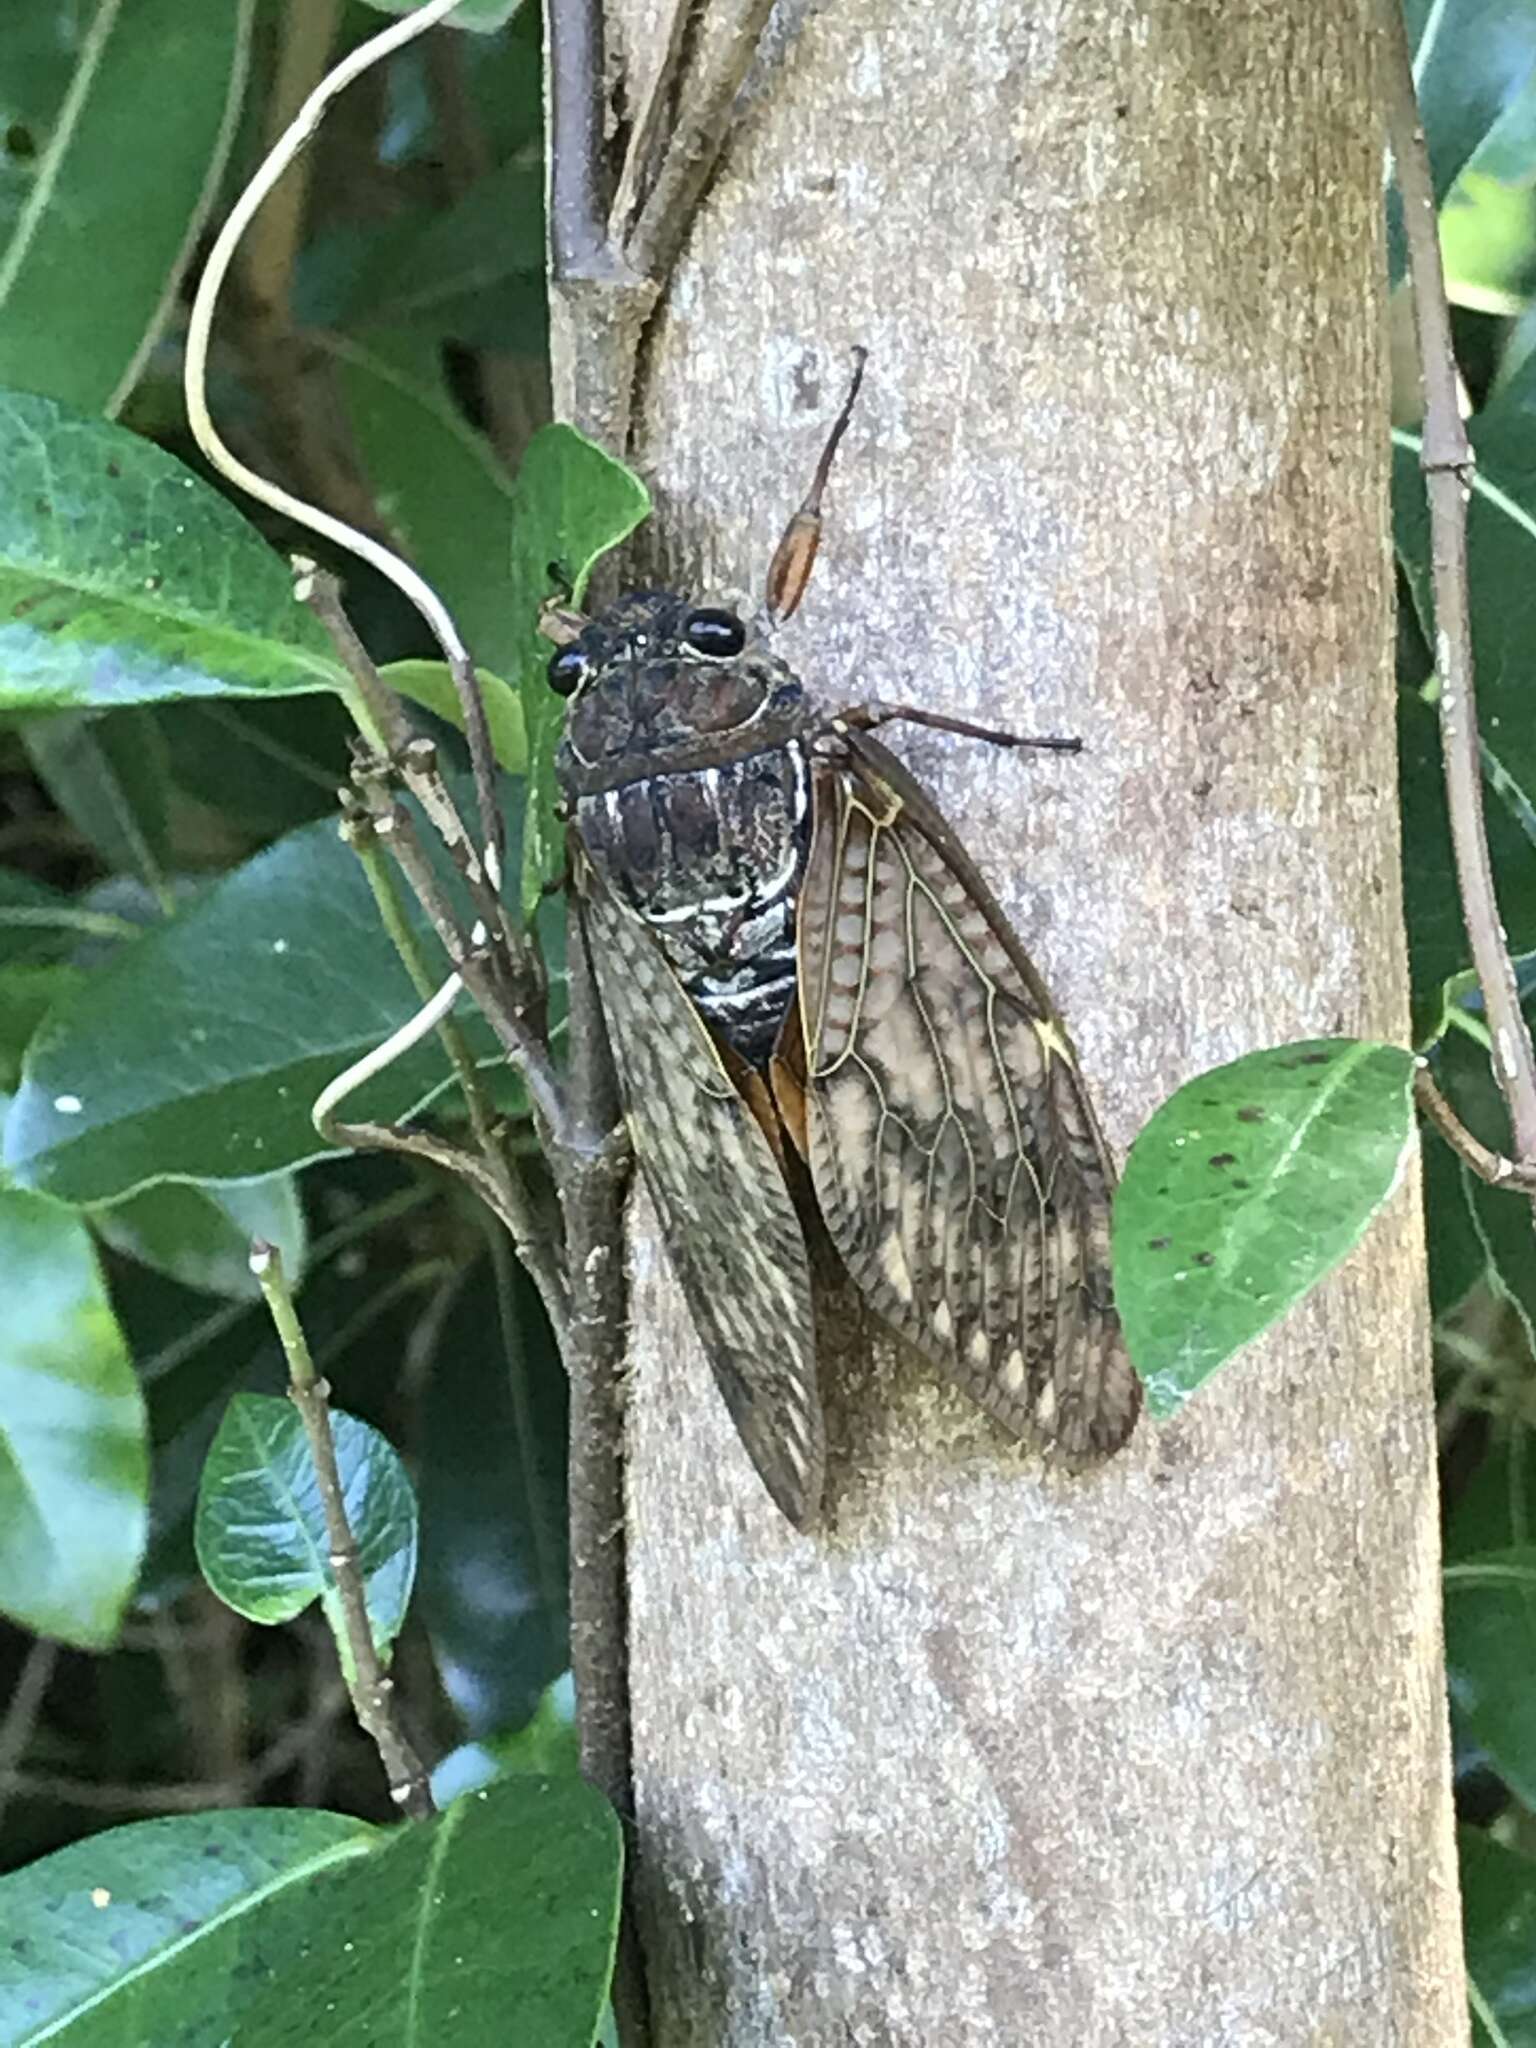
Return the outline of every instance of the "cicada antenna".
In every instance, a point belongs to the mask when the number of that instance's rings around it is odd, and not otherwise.
[[[766,587],[766,614],[770,625],[781,624],[793,615],[801,600],[812,571],[820,543],[822,522],[821,502],[836,453],[849,424],[864,376],[869,351],[860,345],[852,350],[854,366],[846,398],[829,432],[806,497],[783,531],[770,565]]]

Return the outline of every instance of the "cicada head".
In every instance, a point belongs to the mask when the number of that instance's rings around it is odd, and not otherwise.
[[[566,733],[557,757],[557,775],[570,796],[613,787],[642,776],[673,773],[782,744],[801,730],[806,720],[805,693],[796,676],[735,612],[660,590],[627,594],[554,653],[548,666],[551,686],[572,700]]]

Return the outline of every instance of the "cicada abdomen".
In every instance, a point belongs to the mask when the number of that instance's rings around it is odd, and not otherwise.
[[[1013,1432],[1080,1462],[1114,1451],[1133,1429],[1141,1398],[1112,1303],[1109,1254],[1113,1170],[1065,1031],[1015,933],[934,804],[868,731],[895,713],[880,707],[818,717],[797,677],[734,614],[654,590],[628,596],[552,656],[550,681],[573,701],[556,768],[569,812],[575,886],[639,1164],[657,1208],[671,1260],[738,1432],[775,1502],[800,1527],[815,1517],[823,1484],[823,1436],[808,1255],[784,1163],[799,1152],[828,1232],[852,1279],[879,1315]],[[770,579],[798,600],[813,552],[824,463]]]

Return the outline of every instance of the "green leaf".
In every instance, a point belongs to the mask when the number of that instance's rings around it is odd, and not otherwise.
[[[437,346],[445,332],[454,332],[460,308],[477,302],[520,311],[528,344],[536,343],[544,324],[534,313],[544,295],[543,165],[524,153],[486,172],[448,209],[414,212],[369,238],[345,298],[347,327],[410,327],[422,330],[411,346]],[[377,347],[380,338],[370,333],[368,348]],[[439,384],[440,371],[426,381]]]
[[[251,1182],[222,1184],[166,1183],[142,1190],[116,1205],[93,1208],[88,1214],[97,1234],[116,1252],[162,1272],[184,1286],[235,1300],[260,1299],[260,1287],[249,1268],[251,1240],[259,1238],[277,1246],[290,1281],[296,1285],[302,1270],[305,1246],[304,1220],[293,1175],[282,1174]]]
[[[555,813],[554,752],[564,725],[564,702],[546,683],[551,646],[536,630],[540,606],[550,593],[549,564],[558,562],[571,580],[578,605],[595,562],[634,531],[650,510],[649,495],[638,477],[568,425],[542,428],[528,446],[516,480],[509,605],[520,636],[518,658],[508,672],[521,686],[529,757],[529,787],[524,829],[522,890],[525,915],[531,917],[544,888],[564,867],[564,841]]]
[[[1436,200],[1442,200],[1507,108],[1519,95],[1536,65],[1536,18],[1526,6],[1509,7],[1506,0],[1407,0],[1404,9],[1412,50],[1421,117],[1428,144]],[[1394,278],[1404,268],[1399,201],[1394,189],[1389,208],[1389,255]]]
[[[502,27],[522,4],[522,0],[462,0],[462,4],[448,16],[445,26],[480,32],[490,32]],[[424,0],[366,0],[366,4],[386,14],[403,15],[413,12]]]
[[[11,869],[0,869],[0,964],[49,961],[70,950],[76,937],[68,922],[71,909],[70,898],[25,874]]]
[[[1536,2048],[1536,1874],[1536,1862],[1503,1847],[1478,1830],[1463,1827],[1458,1834],[1465,1953],[1474,2013],[1473,2048]],[[1484,2022],[1490,2017],[1500,2031],[1495,2035]]]
[[[65,963],[20,963],[0,967],[0,1092],[9,1093],[18,1085],[25,1049],[50,1006],[75,994],[86,979],[82,970]]]
[[[448,393],[436,338],[392,335],[373,337],[367,345],[334,340],[329,347],[338,360],[339,381],[356,444],[380,511],[403,552],[442,596],[476,661],[498,674],[509,674],[521,648],[521,633],[508,604],[507,565],[512,536],[513,490],[487,443],[467,425]]]
[[[253,0],[187,7],[184,0],[95,0],[76,51],[74,73],[47,135],[31,134],[37,154],[29,192],[0,249],[0,383],[49,395],[85,410],[117,410],[174,302],[177,284],[227,157],[244,87]]]
[[[472,1738],[520,1726],[533,1714],[546,1687],[568,1664],[564,1477],[567,1410],[565,1374],[531,1285],[499,1245],[477,1267],[446,1317],[434,1349],[423,1400],[419,1477],[422,1523],[421,1617],[428,1628],[443,1686]]]
[[[31,766],[55,803],[112,871],[134,876],[153,892],[162,891],[173,861],[170,833],[171,791],[164,747],[145,710],[131,709],[115,716],[63,712],[24,721],[22,732]]]
[[[1526,1544],[1468,1556],[1444,1567],[1446,1653],[1449,1690],[1458,1723],[1486,1753],[1498,1774],[1527,1805],[1536,1799],[1536,1691],[1529,1680],[1536,1653],[1536,1546]]]
[[[1463,1562],[1480,1554],[1536,1543],[1536,1434],[1517,1421],[1496,1433],[1477,1467],[1447,1515],[1443,1551],[1446,1563]]]
[[[568,1673],[542,1695],[533,1718],[515,1730],[492,1733],[481,1740],[460,1744],[441,1759],[430,1774],[433,1797],[440,1805],[511,1773],[562,1776],[580,1773],[579,1744],[574,1721],[574,1691]]]
[[[158,447],[110,423],[74,414],[51,400],[13,391],[0,394],[0,603],[0,709],[108,708],[165,698],[263,694],[348,688],[319,623],[294,599],[289,568],[227,501]]]
[[[205,1463],[197,1507],[194,1539],[200,1568],[217,1597],[248,1619],[265,1625],[290,1621],[321,1599],[346,1667],[350,1659],[320,1490],[303,1421],[289,1398],[242,1392],[231,1400]],[[332,1410],[331,1423],[347,1516],[358,1548],[373,1641],[385,1660],[403,1621],[415,1576],[417,1545],[416,1504],[398,1454],[380,1433],[353,1416]]]
[[[105,1648],[114,1641],[125,1605],[132,1592],[145,1542],[148,1465],[143,1401],[83,1224],[61,1206],[17,1190],[0,1189],[0,1272],[4,1277],[4,1312],[0,1319],[0,1608],[27,1628],[83,1648]]]
[[[111,1201],[157,1179],[245,1179],[310,1161],[327,1153],[309,1121],[312,1103],[325,1083],[392,1033],[418,1008],[417,997],[381,925],[361,867],[327,820],[289,835],[211,887],[177,918],[122,947],[77,996],[51,1012],[29,1048],[23,1079],[5,1126],[4,1161],[19,1182],[79,1203]],[[393,1122],[443,1087],[451,1071],[436,1040],[429,1039],[347,1101],[347,1115]],[[475,1016],[465,1016],[472,1046],[494,1058],[489,1033]],[[427,957],[442,957],[429,936]]]
[[[236,700],[207,698],[148,707],[126,715],[152,725],[182,808],[198,804],[205,838],[227,852],[227,866],[264,843],[317,818],[335,815],[337,789],[346,779],[349,767],[348,748],[356,729],[338,697],[318,695]]]
[[[1131,1352],[1154,1415],[1165,1420],[1232,1354],[1274,1323],[1352,1249],[1396,1182],[1412,1134],[1412,1054],[1392,1046],[1332,1038],[1259,1051],[1198,1076],[1162,1105],[1135,1140],[1115,1205],[1113,1252],[1116,1294]]]
[[[432,1822],[382,1829],[330,1813],[261,1810],[149,1821],[95,1835],[0,1880],[0,2039],[13,2043],[55,2041],[70,2048],[123,2048],[129,2043],[181,2048],[269,2048],[323,2039],[329,2048],[415,2048],[499,2042],[535,2048],[588,2048],[597,2029],[613,1954],[621,1851],[617,1822],[598,1794],[580,1780],[514,1777],[463,1798]]]
[[[526,769],[527,750],[521,699],[497,676],[477,667],[477,673],[496,759],[508,773],[521,775]],[[381,675],[396,691],[462,730],[463,716],[450,671],[445,663],[420,660],[394,662],[381,670]]]

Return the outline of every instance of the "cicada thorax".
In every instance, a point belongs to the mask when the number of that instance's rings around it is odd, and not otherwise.
[[[757,1067],[771,1051],[795,989],[795,910],[811,834],[811,772],[806,735],[810,714],[801,684],[784,664],[759,648],[747,649],[737,620],[664,593],[643,593],[625,600],[583,636],[575,655],[584,669],[556,765],[582,850],[609,891],[649,927],[682,984],[726,1044]]]

